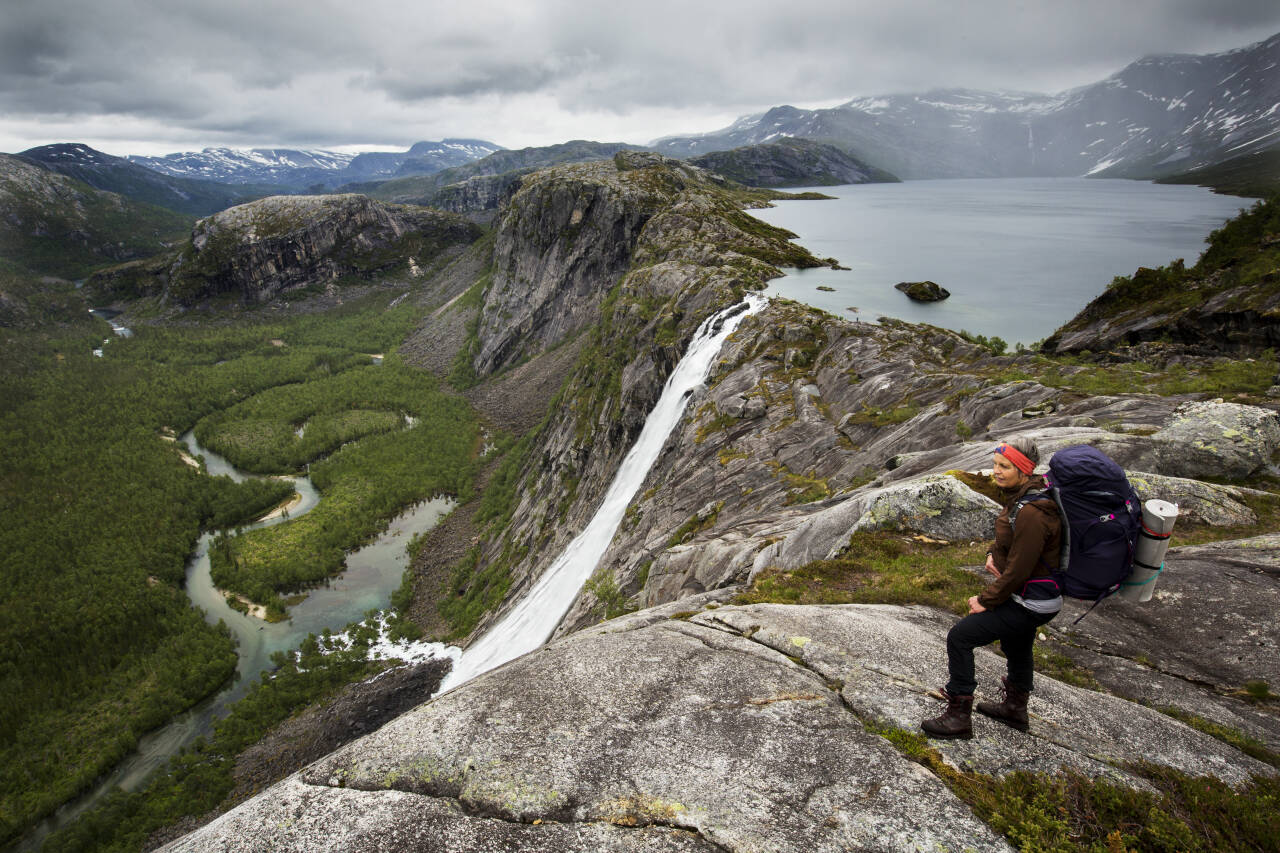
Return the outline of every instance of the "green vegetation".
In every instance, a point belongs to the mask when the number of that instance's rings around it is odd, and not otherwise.
[[[212,578],[219,588],[240,593],[283,614],[284,603],[277,594],[311,586],[342,570],[345,552],[375,535],[401,508],[443,492],[466,501],[471,494],[477,438],[475,421],[464,401],[432,390],[434,383],[426,374],[390,365],[361,369],[352,382],[374,395],[384,392],[419,419],[413,428],[368,437],[311,466],[311,478],[323,498],[316,508],[298,519],[234,536],[220,536],[210,548]]]
[[[1268,748],[1260,741],[1233,729],[1173,706],[1163,706],[1156,709],[1200,731],[1226,743],[1254,758],[1280,768],[1280,754]]]
[[[725,502],[720,500],[707,511],[693,515],[676,530],[668,540],[666,547],[670,548],[685,543],[694,537],[697,533],[714,525]]]
[[[997,336],[988,337],[984,335],[974,334],[962,329],[959,333],[961,337],[970,342],[986,349],[992,354],[998,356],[1004,354],[1008,346],[1007,342],[1003,339]]]
[[[1143,361],[1116,363],[1093,360],[1087,354],[1051,356],[1035,353],[1022,354],[1012,365],[991,373],[989,379],[993,384],[1032,380],[1047,386],[1089,395],[1132,393],[1136,389],[1164,396],[1197,393],[1236,397],[1241,394],[1261,398],[1273,382],[1278,366],[1275,351],[1267,350],[1255,358],[1205,360],[1191,365],[1180,363],[1161,365]]]
[[[797,473],[792,471],[784,464],[775,460],[768,460],[766,464],[777,478],[787,486],[788,493],[784,504],[806,503],[824,499],[832,496],[832,490],[827,480],[817,475],[813,468],[807,473]]]
[[[348,683],[368,678],[390,665],[390,661],[367,661],[367,648],[375,632],[364,624],[354,632],[352,647],[346,650],[328,637],[309,636],[296,656],[278,652],[272,659],[276,667],[269,678],[256,682],[245,697],[232,706],[226,718],[216,723],[211,739],[202,738],[170,760],[164,771],[154,774],[145,786],[132,794],[119,789],[106,796],[102,803],[68,826],[50,836],[42,849],[59,853],[77,853],[81,851],[132,853],[144,848],[149,834],[181,819],[232,806],[235,758],[280,722],[309,705],[319,701]]]
[[[1140,268],[1131,276],[1117,276],[1106,291],[1047,341],[1050,345],[1064,332],[1080,328],[1099,319],[1139,311],[1146,315],[1168,314],[1197,309],[1212,296],[1234,290],[1232,298],[1215,310],[1222,311],[1254,311],[1269,317],[1275,312],[1268,307],[1280,281],[1276,272],[1280,267],[1280,243],[1275,238],[1280,231],[1280,196],[1266,201],[1260,201],[1209,235],[1207,248],[1193,268],[1187,268],[1181,259],[1160,268]]]
[[[987,544],[967,545],[942,544],[887,531],[853,533],[848,549],[836,559],[815,561],[791,570],[770,568],[759,574],[748,589],[734,600],[743,604],[767,602],[794,604],[878,603],[901,604],[922,604],[957,613],[967,612],[967,599],[982,590],[984,584],[981,578],[958,567],[982,564]]]
[[[1035,671],[1064,683],[1096,691],[1103,691],[1102,685],[1098,682],[1092,671],[1078,663],[1068,655],[1054,648],[1051,642],[1036,642],[1033,647]]]
[[[862,410],[853,414],[849,421],[850,424],[861,425],[870,425],[878,427],[890,426],[905,422],[915,417],[921,411],[920,405],[914,402],[908,401],[901,405],[888,409],[873,408],[864,406]]]
[[[620,589],[612,572],[603,568],[596,571],[584,584],[584,590],[596,597],[597,603],[593,613],[599,621],[606,621],[636,610],[635,606],[631,604],[628,596]]]
[[[29,330],[44,329],[47,335],[50,325],[91,327],[95,325],[87,315],[87,307],[72,282],[53,278],[46,278],[30,272],[0,256],[0,329],[8,328]],[[59,333],[66,334],[65,327]]]
[[[885,738],[905,756],[925,766],[947,784],[977,815],[1019,850],[1037,853],[1072,853],[1076,851],[1274,851],[1280,843],[1280,777],[1256,777],[1239,791],[1213,777],[1193,777],[1160,765],[1141,763],[1125,768],[1147,781],[1151,790],[1139,790],[1105,779],[1092,779],[1070,770],[1054,776],[1018,771],[999,777],[959,770],[949,765],[922,734],[867,722],[868,730]]]
[[[312,467],[322,505],[346,509],[341,518],[319,512],[273,528],[277,536],[253,540],[267,561],[288,557],[293,525],[331,520],[320,555],[328,560],[372,532],[408,503],[438,492],[463,495],[470,489],[477,433],[471,413],[393,357],[382,367],[371,366],[367,353],[390,351],[416,321],[412,306],[388,307],[395,294],[381,292],[331,312],[269,322],[244,318],[236,324],[186,328],[135,328],[135,337],[113,339],[100,359],[90,353],[111,331],[86,315],[65,328],[3,332],[0,342],[0,518],[0,769],[0,844],[87,786],[131,748],[139,735],[214,692],[234,672],[235,654],[227,630],[207,624],[182,591],[186,561],[200,532],[244,524],[288,496],[290,485],[268,479],[239,484],[202,474],[183,462],[170,436],[206,419],[223,427],[257,417],[269,423],[300,411],[332,419],[330,435],[365,436]],[[369,425],[386,426],[385,407],[418,418],[414,427],[369,435]],[[274,428],[240,434],[252,450],[276,449]],[[264,576],[256,551],[231,546],[245,575]]]
[[[715,434],[726,430],[733,426],[738,420],[734,417],[718,410],[713,403],[708,403],[698,414],[699,419],[708,409],[715,414],[706,423],[700,424],[696,432],[695,443],[702,444],[706,439]]]

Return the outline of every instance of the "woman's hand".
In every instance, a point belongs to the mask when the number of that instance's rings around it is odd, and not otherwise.
[[[994,576],[999,577],[1000,572],[995,566],[992,554],[988,553],[986,560],[985,567],[988,572]]]
[[[978,613],[985,612],[986,608],[979,603],[978,596],[974,595],[968,599],[969,611],[971,613]]]

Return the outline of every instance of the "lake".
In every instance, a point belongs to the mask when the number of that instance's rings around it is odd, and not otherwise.
[[[1120,180],[1027,178],[1023,179],[931,180],[812,188],[837,198],[831,201],[779,201],[774,208],[750,211],[757,218],[797,233],[799,243],[820,257],[834,257],[849,270],[794,270],[770,283],[767,295],[787,297],[842,316],[871,322],[882,315],[972,332],[1028,344],[1048,336],[1103,291],[1115,276],[1132,274],[1139,266],[1160,266],[1182,257],[1190,267],[1204,250],[1206,236],[1254,200],[1215,194],[1205,188]],[[951,297],[938,303],[915,303],[893,287],[897,282],[931,280],[950,291]]]

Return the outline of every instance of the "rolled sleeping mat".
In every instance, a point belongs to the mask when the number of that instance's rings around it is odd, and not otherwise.
[[[1132,574],[1122,584],[1117,595],[1128,600],[1145,603],[1152,598],[1157,580],[1164,567],[1164,558],[1169,546],[1170,538],[1178,513],[1178,505],[1157,499],[1145,501],[1142,508],[1142,526],[1136,547]]]

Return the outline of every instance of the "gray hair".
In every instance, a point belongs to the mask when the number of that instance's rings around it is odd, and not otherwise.
[[[1029,438],[1024,436],[1018,436],[1005,439],[1001,442],[1014,448],[1031,460],[1034,465],[1038,465],[1040,460],[1040,452],[1035,442]]]

